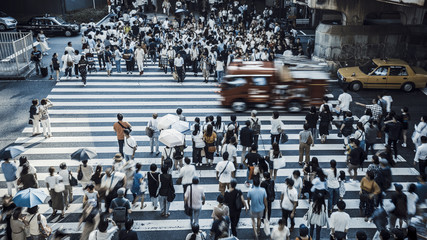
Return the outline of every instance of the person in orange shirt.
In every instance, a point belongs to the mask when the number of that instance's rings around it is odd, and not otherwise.
[[[375,181],[374,178],[374,173],[371,169],[370,171],[367,171],[366,176],[361,179],[360,186],[361,190],[360,191],[360,205],[359,207],[362,214],[365,218],[365,221],[368,221],[368,218],[372,215],[374,208],[374,197],[381,193],[380,187],[378,185]]]
[[[114,123],[113,128],[117,135],[117,137],[119,148],[119,152],[124,156],[123,152],[124,138],[124,129],[129,129],[131,132],[131,126],[128,122],[124,121],[123,120],[123,115],[120,113],[118,113],[117,116],[118,122]]]

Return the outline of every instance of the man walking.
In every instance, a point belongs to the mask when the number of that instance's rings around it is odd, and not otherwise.
[[[153,112],[152,119],[150,119],[147,125],[147,127],[151,129],[153,132],[152,138],[151,136],[150,139],[150,147],[151,151],[150,153],[152,154],[154,150],[154,143],[156,147],[156,154],[157,156],[160,152],[159,151],[159,142],[158,138],[159,138],[158,119],[157,120],[158,114]]]
[[[342,240],[346,239],[347,232],[348,232],[351,219],[348,213],[344,212],[346,205],[344,201],[338,201],[337,205],[338,209],[338,211],[331,214],[330,221],[331,235],[334,239],[338,240]]]
[[[384,133],[385,131],[388,135],[388,139],[387,144],[389,147],[393,147],[395,159],[397,159],[397,152],[398,154],[397,146],[397,142],[400,138],[402,127],[401,123],[396,120],[396,117],[394,112],[392,112],[388,115],[392,118],[390,121],[385,122],[385,126]]]
[[[219,179],[219,191],[220,191],[222,195],[224,195],[226,188],[230,190],[230,182],[233,174],[235,170],[234,164],[229,161],[228,160],[229,156],[228,152],[225,152],[222,157],[224,161],[219,162],[216,166],[215,171],[216,169],[216,177],[218,181]]]
[[[245,127],[242,128],[240,132],[240,143],[242,146],[242,158],[243,160],[246,155],[246,153],[252,145],[253,141],[253,132],[251,128],[250,127],[251,123],[248,119],[245,123]]]
[[[343,113],[350,111],[350,103],[352,102],[352,98],[350,94],[347,93],[348,90],[345,88],[343,93],[339,95],[338,100],[339,101],[340,113],[342,112]],[[340,115],[339,113],[338,116]]]
[[[37,46],[36,48],[34,45],[33,50],[31,53],[31,59],[35,65],[36,70],[36,74],[38,75],[40,74],[41,62],[42,58],[42,54],[40,50],[37,50]]]
[[[265,189],[260,187],[260,181],[259,177],[255,177],[253,181],[253,185],[254,187],[248,192],[247,199],[248,205],[250,209],[252,224],[255,236],[255,239],[258,239],[258,235],[260,234],[261,218],[262,218],[265,211],[268,211],[267,193],[266,193]],[[256,226],[255,223],[255,218],[256,220]]]
[[[427,136],[421,136],[421,142],[422,144],[417,148],[414,160],[414,164],[415,166],[417,162],[419,165],[419,171],[422,179],[425,179],[426,177],[426,173],[425,169],[427,165]]]
[[[108,210],[111,215],[112,212],[113,216],[113,220],[118,224],[120,230],[122,228],[122,224],[126,222],[129,217],[127,216],[132,213],[130,201],[124,197],[125,192],[125,188],[119,188],[117,192],[117,197],[112,200]]]
[[[270,222],[271,213],[271,210],[272,202],[274,202],[275,198],[275,184],[274,180],[272,180],[269,172],[264,172],[264,181],[261,182],[261,187],[264,188],[267,194],[268,212],[267,218]],[[264,219],[266,214],[267,213],[264,213],[263,218]]]
[[[296,190],[293,186],[294,185],[294,181],[292,179],[288,178],[284,181],[286,185],[281,195],[281,198],[280,205],[282,209],[282,218],[285,222],[285,226],[287,226],[287,222],[288,218],[290,218],[291,224],[290,231],[292,232],[294,228],[295,222],[294,220],[296,208],[298,204],[298,194]]]
[[[144,71],[144,66],[145,52],[141,45],[138,45],[137,49],[135,51],[135,57],[139,73],[142,75]]]
[[[6,182],[8,193],[8,195],[12,196],[12,190],[14,187],[17,192],[18,190],[17,185],[17,181],[16,174],[17,168],[14,162],[10,162],[10,160],[9,158],[5,158],[3,163],[1,165],[2,169]]]
[[[116,66],[116,69],[117,73],[121,73],[121,61],[122,55],[120,51],[117,46],[114,46],[114,52],[113,54]]]
[[[114,171],[114,169],[109,168],[105,170],[105,174],[101,180],[101,188],[105,190],[105,207],[106,211],[109,211],[109,207],[112,200],[118,196],[118,189],[123,188],[121,187],[126,186],[126,179],[125,174],[118,171]]]
[[[196,169],[194,165],[191,165],[191,160],[187,157],[185,157],[184,162],[185,163],[184,166],[180,169],[179,174],[179,178],[182,178],[182,182],[181,182],[183,186],[183,193],[185,193],[187,189],[192,183],[193,178],[196,176]]]
[[[198,185],[199,183],[199,177],[195,176],[192,181],[192,185],[190,185],[187,189],[184,196],[184,201],[189,207],[193,208],[192,215],[193,220],[191,224],[199,224],[199,215],[202,207],[205,203],[206,198],[205,197],[204,189]]]
[[[118,122],[114,123],[113,128],[117,135],[117,137],[119,148],[119,152],[124,156],[123,150],[124,140],[124,129],[131,129],[131,125],[127,122],[123,121],[123,115],[120,113],[118,113],[117,116]]]
[[[261,122],[257,116],[257,112],[256,110],[252,110],[251,115],[250,121],[251,125],[250,128],[252,129],[253,133],[253,145],[254,143],[257,147],[258,145],[258,141],[261,129]]]
[[[125,129],[123,130],[124,136],[124,150],[123,148],[124,153],[124,157],[126,161],[133,160],[138,146],[136,140],[130,135],[130,131],[129,129]]]
[[[178,76],[178,83],[183,82],[184,78],[184,70],[183,68],[184,64],[184,59],[180,56],[182,55],[178,53],[176,59],[175,57],[174,64],[175,70]]]

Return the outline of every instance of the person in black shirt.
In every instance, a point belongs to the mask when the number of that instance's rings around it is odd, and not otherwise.
[[[251,168],[253,168],[252,172],[253,171],[255,171],[255,167],[259,165],[259,162],[263,160],[263,158],[257,152],[257,146],[253,144],[251,147],[251,149],[250,153],[246,154],[246,155],[242,163],[247,167],[247,180],[245,183],[248,188],[250,185],[249,179],[250,181],[253,177],[255,175],[259,175],[259,172],[256,174],[255,173],[250,176]]]
[[[352,177],[353,178],[349,180],[351,181],[355,181],[357,177],[357,170],[360,166],[361,160],[363,156],[363,149],[361,148],[359,148],[359,140],[355,139],[351,138],[353,139],[350,139],[350,143],[351,147],[349,148],[351,149],[347,159],[348,166],[348,170],[350,177]],[[351,172],[352,170],[354,171],[354,175],[353,176]]]
[[[275,193],[274,188],[275,190],[275,184],[274,180],[272,180],[269,172],[264,172],[263,177],[264,175],[264,181],[262,181],[260,186],[265,189],[267,194],[268,212],[268,219],[270,222],[271,212],[271,205],[275,198]],[[263,219],[265,218],[265,212],[264,210]]]
[[[34,45],[33,50],[31,53],[31,61],[33,61],[35,65],[36,70],[36,74],[38,75],[40,74],[40,70],[41,64],[42,55],[41,51],[37,50],[37,49]]]
[[[246,211],[248,210],[247,203],[244,198],[242,193],[240,189],[236,189],[237,182],[235,178],[230,181],[230,186],[231,186],[228,192],[225,192],[225,198],[224,202],[229,208],[229,214],[231,222],[231,229],[233,236],[237,236],[237,227],[240,217],[241,211],[242,209],[236,207],[236,199],[239,195],[240,197],[243,205]]]
[[[312,132],[313,140],[312,146],[314,146],[315,140],[317,136],[317,122],[319,118],[319,115],[315,106],[311,106],[310,112],[306,115],[305,120],[306,120],[306,124],[308,124],[309,128],[310,131]]]
[[[131,230],[134,223],[134,220],[130,218],[125,222],[125,229],[122,229],[119,233],[119,239],[122,240],[138,240],[138,236],[136,232],[132,230]]]

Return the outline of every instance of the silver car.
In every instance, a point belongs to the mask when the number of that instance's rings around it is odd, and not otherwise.
[[[15,29],[17,25],[17,20],[9,16],[5,13],[0,11],[0,31],[4,31],[10,29]]]

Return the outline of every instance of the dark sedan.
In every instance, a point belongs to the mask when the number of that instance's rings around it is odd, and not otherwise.
[[[53,36],[54,35],[64,35],[68,37],[74,35],[78,34],[80,31],[80,25],[68,23],[61,19],[61,18],[49,16],[43,16],[41,17],[34,17],[29,20],[26,24],[18,24],[17,29],[21,31],[33,31],[34,35],[37,35],[41,31],[43,31],[45,35]]]

